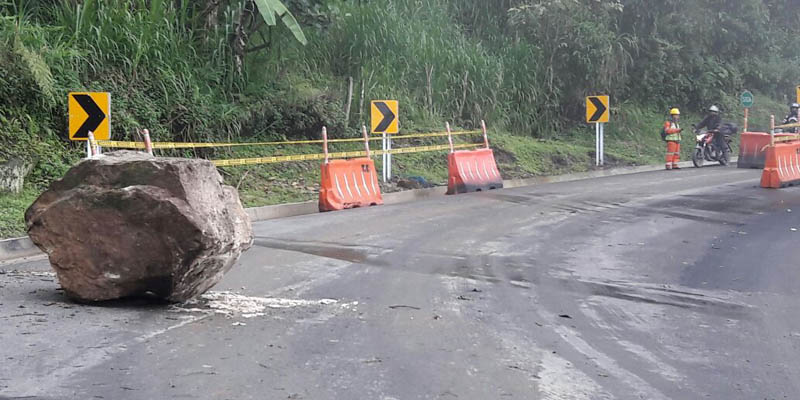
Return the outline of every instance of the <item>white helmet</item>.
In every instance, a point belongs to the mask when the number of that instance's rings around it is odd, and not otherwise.
[[[718,113],[720,111],[718,107],[716,105],[712,105],[709,109],[708,111],[712,112],[716,112]]]

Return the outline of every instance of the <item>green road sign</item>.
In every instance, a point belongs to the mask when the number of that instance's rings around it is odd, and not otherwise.
[[[749,91],[744,91],[741,95],[740,99],[743,107],[748,108],[752,107],[754,103],[754,95]]]

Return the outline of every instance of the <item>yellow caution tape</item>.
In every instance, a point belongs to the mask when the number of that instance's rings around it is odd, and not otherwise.
[[[800,140],[800,134],[796,135],[789,136],[775,137],[773,141],[773,142],[777,144],[778,143],[794,141]],[[773,144],[768,144],[760,149],[763,152]]]
[[[774,141],[777,142],[784,142],[789,141],[800,140],[800,135],[792,135],[790,136],[783,136],[774,138]]]
[[[267,164],[296,161],[325,160],[325,154],[304,154],[298,155],[276,156],[255,158],[220,160],[214,160],[212,161],[216,166],[221,167]],[[404,154],[447,150],[451,149],[449,145],[434,145],[432,146],[424,146],[392,149],[385,152],[389,154]],[[337,152],[328,154],[328,159],[340,159],[362,157],[366,157],[366,151],[355,151],[351,152]],[[464,149],[475,148],[483,146],[482,144],[461,144],[452,146],[455,149]],[[371,152],[371,155],[383,155],[385,151],[380,150]]]
[[[297,141],[238,143],[203,143],[181,142],[152,142],[152,149],[179,149],[202,148],[235,147],[256,146],[271,146],[292,145],[315,144],[323,144],[324,140],[299,140]],[[133,141],[121,141],[99,140],[95,143],[101,147],[110,148],[135,149],[145,149],[145,143]],[[420,138],[443,137],[449,134],[445,132],[432,133],[401,135],[390,135],[392,139],[403,139]],[[363,142],[364,138],[349,138],[345,139],[330,139],[327,143],[350,143]],[[483,133],[480,131],[456,131],[449,135],[456,136]],[[370,141],[378,141],[383,139],[379,136],[374,136],[369,138]]]
[[[435,133],[418,134],[400,135],[386,135],[394,139],[398,139],[421,138],[440,137],[444,137],[448,136],[448,132],[437,132]],[[480,134],[483,132],[479,130],[474,130],[472,131],[459,131],[451,132],[449,135],[455,136],[464,135]],[[369,139],[377,141],[382,139],[382,137],[376,137]]]
[[[800,123],[792,123],[788,124],[775,126],[775,129],[795,128],[796,128],[800,127]]]

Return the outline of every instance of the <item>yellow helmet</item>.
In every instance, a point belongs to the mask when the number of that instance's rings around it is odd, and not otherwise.
[[[680,110],[678,108],[674,108],[670,110],[670,115],[680,115]]]

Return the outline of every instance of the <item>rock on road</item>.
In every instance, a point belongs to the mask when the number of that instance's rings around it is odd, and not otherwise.
[[[729,168],[709,168],[647,173],[449,197],[413,203],[268,221],[254,224],[256,245],[218,287],[195,303],[171,306],[129,301],[92,307],[66,301],[44,259],[0,266],[0,398],[83,399],[772,399],[800,398],[800,321],[798,317],[800,272],[800,188],[764,190],[757,187],[760,171]]]

